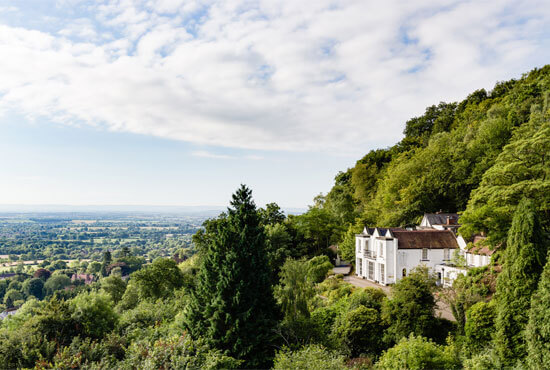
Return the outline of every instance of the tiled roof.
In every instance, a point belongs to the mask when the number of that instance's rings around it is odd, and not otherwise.
[[[454,213],[437,213],[433,214],[425,214],[424,217],[426,217],[430,225],[447,225],[447,219],[449,219],[449,225],[458,225],[458,218],[459,218],[458,214]]]
[[[455,236],[452,231],[444,230],[391,230],[394,237],[398,239],[398,249],[419,249],[423,248],[434,249],[455,249],[459,247]]]

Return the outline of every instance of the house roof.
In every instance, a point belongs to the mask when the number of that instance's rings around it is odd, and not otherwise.
[[[494,255],[495,250],[490,250],[488,246],[474,246],[467,251],[467,253],[472,254],[480,255],[491,256],[493,253]]]
[[[486,240],[486,237],[478,235],[474,236],[473,243],[475,245],[466,252],[472,254],[490,256],[495,253],[496,249],[491,249],[486,245],[483,244],[483,241]]]
[[[394,237],[398,239],[398,249],[420,249],[424,248],[433,249],[455,249],[459,247],[455,236],[452,231],[444,230],[391,230]]]
[[[459,215],[455,213],[428,213],[424,215],[424,218],[426,218],[430,225],[458,225],[458,221]],[[449,224],[447,224],[447,220],[449,220]]]

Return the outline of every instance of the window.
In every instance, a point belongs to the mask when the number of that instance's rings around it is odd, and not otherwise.
[[[384,264],[380,264],[380,281],[383,285],[385,282],[385,266]]]
[[[369,260],[368,265],[368,277],[370,280],[374,280],[374,262],[370,262]]]
[[[384,255],[384,248],[382,243],[380,243],[379,246],[379,254],[382,258]]]
[[[427,248],[423,248],[422,251],[422,260],[428,260],[428,250]]]
[[[450,250],[446,248],[445,250],[444,248],[444,255],[443,259],[446,261],[450,260]]]
[[[362,259],[358,259],[357,261],[358,271],[358,275],[361,276],[362,276]]]

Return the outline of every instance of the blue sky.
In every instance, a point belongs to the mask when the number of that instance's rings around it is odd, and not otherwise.
[[[210,0],[123,0],[117,1],[43,0],[39,1],[0,1],[0,167],[3,175],[0,184],[0,204],[54,204],[225,205],[240,182],[252,187],[258,204],[275,201],[285,207],[305,207],[317,193],[329,191],[335,173],[350,166],[370,149],[392,145],[401,138],[405,120],[422,113],[427,105],[458,100],[477,88],[491,88],[495,82],[516,77],[550,61],[550,10],[545,1],[384,1],[352,1],[230,0],[221,2]]]

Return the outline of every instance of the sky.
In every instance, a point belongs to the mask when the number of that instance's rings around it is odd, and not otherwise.
[[[497,81],[520,78],[522,74],[550,62],[550,7],[547,0],[450,1],[290,0],[126,0],[114,1],[46,0],[0,1],[0,204],[139,205],[227,205],[232,192],[242,183],[251,187],[258,206],[273,201],[284,207],[306,207],[318,193],[329,191],[335,175],[351,166],[371,149],[388,147],[400,141],[406,120],[422,114],[428,105],[461,100],[477,88],[491,89]]]

